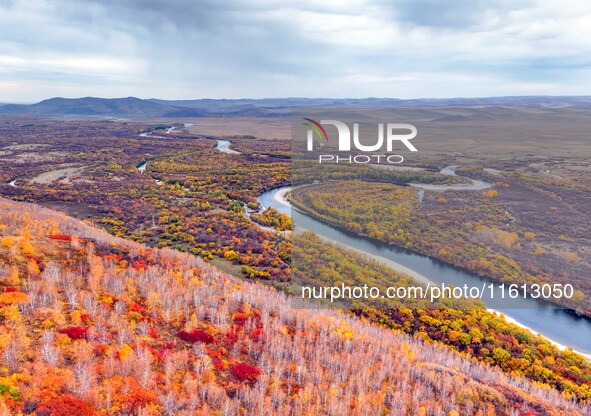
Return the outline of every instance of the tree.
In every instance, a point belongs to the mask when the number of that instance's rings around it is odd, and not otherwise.
[[[501,364],[508,360],[511,356],[510,352],[500,347],[497,347],[492,350],[492,355],[494,360]]]
[[[2,245],[3,246],[7,248],[11,248],[14,246],[15,242],[15,241],[14,237],[10,236],[6,236],[2,238],[0,242]]]
[[[42,343],[40,351],[42,356],[43,361],[48,364],[54,366],[58,365],[60,358],[60,350],[54,345],[55,335],[53,332],[47,330],[42,333]]]
[[[486,196],[491,199],[498,197],[499,193],[497,190],[496,190],[491,189],[486,192]]]
[[[443,197],[439,197],[438,199],[437,197],[437,202],[441,205],[446,205],[448,201]]]

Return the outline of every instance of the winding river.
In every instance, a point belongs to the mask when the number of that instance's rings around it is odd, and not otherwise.
[[[230,149],[231,142],[226,140],[218,140],[217,143],[216,149],[224,153],[231,154],[240,154],[240,152]]]
[[[482,277],[468,271],[462,270],[424,255],[356,235],[329,225],[290,207],[278,194],[291,187],[287,186],[267,191],[259,196],[258,201],[263,208],[272,207],[292,216],[297,230],[311,230],[325,239],[334,241],[356,251],[364,253],[395,269],[413,276],[419,281],[452,284],[459,287],[464,285],[480,287],[493,282],[489,279]],[[591,354],[591,320],[577,316],[565,310],[546,302],[530,299],[519,298],[509,309],[507,304],[498,301],[499,294],[497,284],[494,299],[487,295],[483,300],[487,308],[503,313],[507,319],[541,334],[560,346],[569,346],[580,353]],[[442,173],[454,174],[453,167],[449,167],[452,171]],[[484,189],[488,187],[483,182]],[[415,185],[423,191],[422,187]]]
[[[480,287],[493,281],[465,270],[460,269],[427,256],[353,234],[322,222],[304,213],[294,209],[276,194],[284,192],[291,187],[286,186],[264,192],[257,198],[262,208],[273,207],[293,217],[297,230],[312,230],[324,239],[337,242],[352,250],[364,253],[399,271],[415,277],[418,281],[425,282],[452,284],[459,287],[466,285]],[[496,284],[493,298],[486,296],[482,299],[488,308],[504,314],[508,320],[539,333],[561,347],[568,346],[583,354],[591,355],[591,320],[577,316],[568,311],[543,301],[521,298],[513,302],[509,309],[506,302],[499,302],[499,290]],[[469,182],[464,184],[440,185],[409,183],[417,189],[421,201],[425,190],[435,191],[456,190],[480,190],[490,188],[490,183],[464,177]],[[230,148],[231,142],[219,139],[216,149],[227,154],[241,154]],[[442,169],[441,174],[455,175],[456,166],[449,166]],[[147,161],[137,167],[142,174],[147,166]]]

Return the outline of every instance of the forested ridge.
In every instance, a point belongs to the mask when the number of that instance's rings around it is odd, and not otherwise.
[[[31,205],[0,200],[0,278],[1,353],[0,384],[2,414],[72,415],[119,414],[165,415],[200,414],[406,414],[443,415],[470,414],[570,415],[583,414],[587,411],[553,391],[463,357],[447,348],[433,345],[396,331],[381,329],[350,315],[324,310],[292,308],[288,296],[257,284],[244,283],[211,267],[197,257],[168,249],[154,249],[115,237],[66,216]]]

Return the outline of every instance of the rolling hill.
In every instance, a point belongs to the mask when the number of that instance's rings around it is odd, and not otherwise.
[[[434,99],[413,99],[407,100],[388,98],[338,99],[324,98],[283,98],[261,99],[212,99],[178,100],[143,99],[132,97],[111,99],[90,97],[67,99],[69,98],[51,98],[35,104],[8,104],[0,105],[0,115],[88,116],[99,117],[118,117],[141,118],[168,117],[174,118],[207,117],[287,117],[291,108],[312,108],[316,107],[345,108],[419,108],[468,107],[472,108],[491,107],[520,108],[540,108],[551,109],[572,108],[587,109],[591,108],[591,97],[586,96],[560,97],[532,96],[534,97],[501,97]]]

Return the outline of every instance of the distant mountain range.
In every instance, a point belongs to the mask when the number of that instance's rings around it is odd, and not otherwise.
[[[16,104],[0,104],[0,115],[33,115],[66,116],[120,117],[137,118],[153,117],[174,118],[209,117],[280,117],[289,116],[289,109],[305,107],[327,107],[336,108],[340,107],[369,108],[467,107],[544,108],[572,108],[591,109],[591,96],[515,96],[507,97],[428,99],[361,98],[357,99],[304,98],[236,99],[212,99],[178,100],[143,99],[132,97],[111,99],[90,97],[70,99],[62,98],[51,98],[32,105]]]

